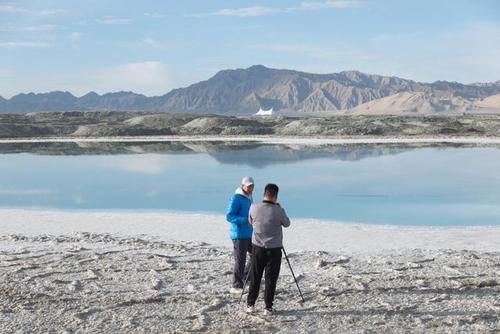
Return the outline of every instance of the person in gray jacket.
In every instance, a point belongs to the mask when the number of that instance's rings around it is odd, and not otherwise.
[[[249,291],[247,299],[247,312],[251,313],[255,312],[255,303],[258,296],[262,276],[265,269],[265,291],[264,295],[265,307],[264,314],[269,315],[273,315],[273,303],[276,287],[277,280],[279,276],[282,256],[282,238],[283,240],[282,227],[290,227],[290,220],[284,210],[277,201],[279,189],[277,185],[273,184],[266,184],[264,192],[264,198],[262,203],[254,204],[250,207],[249,216],[249,221],[253,226],[252,243],[251,266],[249,276]]]

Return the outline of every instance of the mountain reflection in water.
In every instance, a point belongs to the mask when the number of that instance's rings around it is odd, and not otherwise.
[[[295,162],[312,159],[327,158],[345,161],[358,161],[363,159],[388,155],[393,155],[425,147],[444,148],[456,147],[455,148],[475,147],[475,145],[465,144],[375,144],[303,145],[269,144],[253,142],[223,142],[217,141],[213,142],[207,141],[183,142],[174,141],[170,142],[65,142],[59,143],[55,142],[43,143],[0,143],[0,154],[28,153],[38,155],[62,155],[66,156],[81,155],[112,155],[135,154],[183,154],[204,153],[210,155],[222,164],[246,165],[256,168],[262,168],[275,164]]]
[[[251,175],[256,179],[255,200],[261,200],[264,185],[270,181],[280,186],[280,200],[292,218],[313,218],[348,222],[409,225],[498,225],[500,221],[500,151],[498,146],[377,144],[363,145],[304,145],[264,144],[253,142],[181,142],[97,143],[82,142],[78,143],[48,143],[0,144],[0,207],[119,210],[157,210],[224,213],[229,199],[243,175]]]

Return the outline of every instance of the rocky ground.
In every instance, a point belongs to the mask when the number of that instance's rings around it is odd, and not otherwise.
[[[360,255],[320,252],[290,252],[289,257],[306,300],[304,304],[300,303],[299,295],[285,260],[278,285],[275,316],[261,317],[262,303],[257,304],[259,314],[252,316],[244,313],[238,297],[228,294],[231,272],[231,250],[196,242],[186,243],[168,242],[145,236],[126,237],[117,235],[85,233],[80,232],[64,236],[40,235],[36,236],[0,235],[0,333],[87,333],[225,332],[270,332],[289,333],[334,332],[485,332],[500,331],[500,253],[450,250],[406,250]]]
[[[318,136],[330,137],[369,136],[405,136],[409,137],[422,136],[500,136],[500,115],[468,114],[407,115],[403,116],[379,115],[375,116],[357,115],[314,116],[310,114],[306,117],[289,117],[283,116],[261,117],[242,117],[178,113],[112,112],[47,112],[43,113],[0,113],[0,138],[81,137],[136,136],[169,135],[187,136],[200,135],[237,136],[259,135],[278,136],[301,136],[305,137]]]

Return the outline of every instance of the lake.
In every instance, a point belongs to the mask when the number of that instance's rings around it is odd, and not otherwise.
[[[249,142],[149,142],[145,143],[48,143],[0,144],[0,206],[6,208],[43,208],[73,210],[96,210],[171,211],[225,213],[228,201],[243,176],[250,175],[257,181],[253,199],[260,202],[264,185],[270,181],[280,186],[279,200],[292,218],[311,218],[352,223],[443,226],[460,225],[500,225],[500,146],[375,144],[299,146],[264,144]]]

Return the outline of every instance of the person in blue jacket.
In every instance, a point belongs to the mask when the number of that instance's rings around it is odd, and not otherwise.
[[[251,253],[251,249],[252,245],[251,241],[253,230],[252,226],[249,222],[248,217],[250,207],[253,201],[252,196],[254,186],[254,182],[253,178],[248,176],[243,178],[240,185],[232,196],[229,203],[226,215],[226,219],[230,226],[230,237],[233,243],[234,271],[232,283],[232,287],[229,293],[241,294],[245,278],[245,273],[247,253]]]

